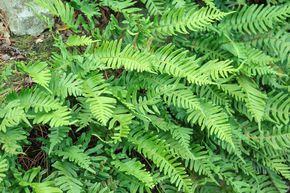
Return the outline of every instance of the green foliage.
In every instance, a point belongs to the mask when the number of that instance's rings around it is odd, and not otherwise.
[[[289,166],[290,140],[289,113],[290,108],[289,89],[289,15],[289,2],[282,0],[270,0],[261,5],[242,0],[238,1],[148,0],[135,1],[131,0],[36,0],[33,2],[45,8],[55,17],[59,17],[62,22],[52,33],[55,38],[56,51],[45,61],[18,62],[1,71],[0,99],[0,192],[27,193],[113,193],[174,193],[178,192],[191,193],[227,192],[256,193],[283,193],[287,191],[287,183],[290,178]],[[15,77],[15,82],[6,83]],[[70,32],[62,34],[63,29]]]

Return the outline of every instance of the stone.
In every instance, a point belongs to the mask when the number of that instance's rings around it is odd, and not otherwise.
[[[41,34],[47,27],[47,24],[37,16],[40,15],[46,14],[49,12],[48,11],[39,7],[35,5],[34,9],[33,10],[29,7],[28,3],[30,3],[34,0],[0,0],[0,9],[2,9],[6,14],[8,22],[8,25],[11,32],[16,35],[28,35],[37,36]]]

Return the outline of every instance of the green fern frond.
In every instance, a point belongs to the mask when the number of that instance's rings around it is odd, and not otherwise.
[[[53,154],[63,158],[64,160],[68,160],[75,163],[82,168],[87,170],[93,173],[95,173],[95,172],[91,167],[92,163],[90,158],[84,151],[80,146],[70,146],[72,147],[68,147],[61,149],[63,150],[57,150],[53,151]]]
[[[157,135],[153,135],[150,133],[146,133],[142,131],[138,131],[131,134],[128,138],[129,142],[136,146],[137,151],[143,154],[148,158],[152,160],[160,169],[166,175],[170,177],[171,183],[174,183],[179,190],[183,190],[185,192],[191,192],[191,181],[185,171],[183,167],[180,166],[180,163],[176,162],[175,160],[166,149],[166,145],[163,141],[159,140]]]
[[[272,6],[256,5],[254,4],[249,6],[245,6],[240,10],[227,19],[222,25],[228,29],[233,29],[241,33],[254,34],[260,33],[268,31],[281,23],[285,22],[288,17],[289,17],[290,11],[290,7],[289,5],[277,6]]]
[[[106,125],[106,124],[111,117],[112,119],[113,113],[113,109],[116,107],[114,106],[116,103],[116,99],[108,96],[106,96],[111,94],[110,90],[106,90],[106,85],[101,83],[104,83],[103,78],[98,75],[95,76],[91,77],[84,82],[83,86],[84,96],[86,97],[86,101],[89,105],[90,109],[92,113],[95,117],[101,124]]]
[[[201,109],[193,110],[189,110],[188,113],[187,121],[192,124],[196,124],[200,125],[202,130],[206,128],[208,129],[210,135],[215,135],[222,140],[226,141],[227,142],[232,145],[233,145],[232,132],[232,128],[230,124],[229,125],[229,120],[227,115],[219,106],[215,106],[209,103],[204,103],[201,105]]]
[[[56,169],[58,169],[54,172],[58,175],[57,176],[55,179],[55,184],[59,187],[64,191],[68,193],[80,193],[83,189],[83,184],[78,178],[78,176],[76,172],[77,168],[72,164],[66,162],[62,162],[56,161],[52,166]]]
[[[113,138],[114,142],[118,142],[122,140],[122,138],[127,138],[127,137],[129,134],[130,130],[130,126],[128,126],[132,123],[132,119],[135,117],[132,114],[124,112],[120,112],[120,113],[114,115],[112,119],[110,120],[108,128],[110,129],[114,129],[115,131],[113,137],[112,135],[112,140]]]
[[[51,73],[49,69],[46,67],[48,66],[47,63],[43,62],[38,62],[34,63],[31,63],[27,66],[26,66],[22,63],[19,64],[18,67],[25,72],[29,74],[30,77],[31,75],[32,80],[38,84],[42,86],[48,90],[49,90],[48,88],[51,77]]]
[[[112,163],[113,166],[117,168],[118,171],[126,173],[128,175],[134,176],[136,178],[147,186],[151,188],[155,185],[152,177],[149,172],[148,173],[145,169],[145,165],[135,159],[126,159],[124,160],[114,160]]]
[[[175,49],[175,46],[169,44],[167,46],[159,48],[154,54],[157,60],[155,65],[154,65],[157,70],[162,73],[165,73],[171,75],[175,77],[182,77],[186,78],[189,82],[197,84],[210,84],[211,82],[208,78],[207,76],[203,76],[202,74],[198,73],[198,66],[197,61],[194,56],[188,57],[188,51],[183,49]]]
[[[20,101],[25,110],[28,111],[32,107],[35,113],[42,112],[47,112],[61,108],[62,105],[60,101],[49,94],[48,94],[42,91],[44,90],[38,89],[33,90],[29,89],[28,89],[21,91],[18,97],[18,98]]]
[[[71,113],[69,109],[67,107],[63,106],[62,107],[56,110],[48,112],[40,112],[34,115],[34,118],[33,123],[36,124],[42,123],[44,124],[48,124],[52,127],[56,127],[65,126],[73,124],[73,123],[71,120]]]
[[[27,133],[23,130],[19,128],[12,128],[8,130],[7,129],[6,133],[0,132],[0,139],[1,149],[5,151],[7,153],[12,155],[16,155],[20,153],[22,153],[22,143],[25,142],[25,141],[27,137]]]
[[[68,96],[81,96],[82,94],[82,85],[83,81],[77,77],[77,76],[72,73],[68,74],[64,74],[60,75],[54,74],[51,81],[50,88],[53,94],[60,97],[65,98]]]
[[[161,15],[164,11],[165,1],[163,0],[141,0],[142,3],[145,4],[145,5],[148,10],[151,16],[152,15]]]
[[[14,127],[18,125],[19,123],[23,121],[30,125],[28,119],[27,121],[26,115],[23,108],[21,105],[19,100],[14,100],[7,104],[0,112],[0,121],[1,119],[0,126],[0,132],[6,132],[8,127]]]
[[[50,143],[49,150],[48,154],[50,154],[55,146],[60,143],[61,143],[64,138],[68,135],[68,132],[72,129],[68,127],[52,127],[54,128],[50,128],[49,141]]]
[[[191,31],[198,31],[210,25],[215,21],[220,20],[228,14],[220,11],[215,8],[206,7],[199,9],[195,8],[186,8],[172,9],[166,13],[162,15],[162,16],[158,22],[155,22],[154,27],[152,30],[152,34],[156,34],[161,37],[175,35],[178,33],[187,34]]]
[[[4,156],[0,156],[0,185],[6,177],[6,174],[5,174],[9,167],[7,159],[6,160]]]
[[[124,0],[120,1],[112,0],[101,0],[101,1],[100,5],[109,7],[113,10],[117,12],[120,12],[124,14],[132,14],[140,11],[140,9],[133,6],[137,3],[131,0]]]
[[[240,77],[239,79],[239,83],[246,95],[246,106],[247,108],[254,118],[256,122],[260,123],[263,117],[265,111],[266,103],[267,96],[265,94],[258,90],[256,85],[250,80],[244,77]]]
[[[66,44],[68,47],[81,46],[86,46],[90,45],[95,42],[95,41],[90,38],[90,37],[85,36],[71,35],[73,36],[69,36],[66,42]]]
[[[106,42],[102,43],[100,47],[96,48],[95,53],[96,51],[95,57],[98,57],[101,61],[101,62],[105,64],[109,67],[114,69],[118,69],[123,67],[127,70],[131,70],[129,71],[135,70],[139,72],[145,71],[152,72],[152,61],[153,59],[151,55],[147,52],[141,52],[136,49],[131,45],[127,45],[124,49],[121,49],[122,42],[120,41],[109,41],[111,42]]]
[[[45,181],[47,182],[39,183],[30,183],[30,187],[32,188],[35,193],[63,193],[63,191],[61,189],[54,187],[54,183],[50,181]]]
[[[75,22],[74,13],[75,12],[74,8],[67,3],[62,2],[64,1],[58,0],[49,0],[45,1],[39,0],[34,0],[34,4],[35,3],[48,10],[49,10],[50,13],[61,18],[61,19],[66,25],[74,30],[76,30],[78,26],[79,25]]]
[[[278,93],[274,91],[270,93],[269,94],[269,95],[266,106],[265,114],[266,118],[278,122],[282,121],[283,124],[287,125],[289,122],[290,104],[290,98],[288,93],[278,92],[280,93]]]

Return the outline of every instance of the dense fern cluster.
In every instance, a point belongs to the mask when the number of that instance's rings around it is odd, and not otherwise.
[[[55,32],[55,45],[59,50],[46,61],[17,63],[17,73],[29,78],[33,83],[13,92],[3,94],[0,115],[0,190],[4,193],[58,193],[161,192],[209,193],[222,192],[253,193],[286,193],[290,175],[289,80],[290,44],[289,27],[290,5],[287,0],[269,0],[263,5],[242,1],[216,1],[206,0],[197,2],[189,0],[102,0],[98,1],[88,0],[35,0],[36,4],[48,9],[50,13],[61,19],[65,28],[74,33],[68,38]],[[36,135],[46,164],[25,169],[19,160],[26,153],[23,148],[31,143],[31,135],[39,129],[48,135]],[[104,23],[103,18],[109,16],[110,20]]]

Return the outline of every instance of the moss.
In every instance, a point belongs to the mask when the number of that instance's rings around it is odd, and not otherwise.
[[[42,60],[44,61],[48,59],[54,49],[53,45],[54,41],[52,36],[50,34],[46,34],[44,38],[43,37],[43,42],[37,43],[36,44],[36,40],[37,38],[30,36],[23,36],[13,37],[13,39],[15,42],[15,43],[14,47],[18,49],[20,52],[24,53],[27,59],[30,60]]]

